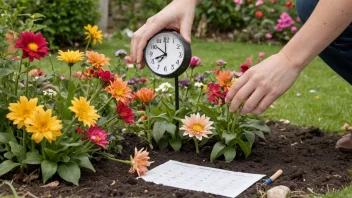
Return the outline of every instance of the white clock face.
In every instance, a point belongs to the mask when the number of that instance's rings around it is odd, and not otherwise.
[[[155,73],[163,75],[168,75],[176,71],[181,65],[184,59],[185,53],[184,47],[182,43],[178,37],[171,33],[161,33],[153,37],[148,43],[146,47],[145,54],[145,58],[146,62],[152,71]]]

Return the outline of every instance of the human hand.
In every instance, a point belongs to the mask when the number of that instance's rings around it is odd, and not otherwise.
[[[194,17],[195,7],[199,0],[175,0],[158,13],[147,20],[146,24],[145,24],[134,33],[132,39],[131,43],[130,56],[128,56],[124,59],[129,63],[137,63],[140,70],[144,67],[143,54],[143,50],[149,39],[155,34],[164,28],[179,31],[186,41],[186,42],[191,43],[191,30],[193,22]]]
[[[225,101],[226,103],[231,102],[230,107],[230,111],[235,112],[246,99],[246,101],[241,111],[241,114],[247,113],[258,114],[262,113],[279,97],[287,90],[288,90],[297,78],[302,68],[293,64],[284,53],[281,52],[271,56],[254,67],[252,67],[243,74],[232,86],[226,96]]]

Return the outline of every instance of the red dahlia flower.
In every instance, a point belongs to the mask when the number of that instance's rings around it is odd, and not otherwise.
[[[49,48],[47,46],[48,43],[41,33],[34,34],[33,32],[24,32],[19,35],[21,39],[16,40],[15,48],[17,48],[22,49],[23,53],[22,54],[22,58],[24,59],[28,57],[31,63],[35,58],[38,60],[43,57],[47,56]]]
[[[134,122],[134,115],[132,109],[127,105],[126,105],[120,101],[119,103],[118,101],[117,108],[117,112],[125,123],[128,124],[134,124],[135,120]]]

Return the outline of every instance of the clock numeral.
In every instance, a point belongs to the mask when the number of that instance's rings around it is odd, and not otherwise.
[[[167,71],[167,66],[165,66],[164,69],[164,71]]]
[[[173,71],[174,69],[174,65],[172,63],[171,68]]]
[[[162,40],[161,39],[157,39],[157,43],[161,43]]]
[[[175,43],[175,40],[173,38],[173,43]]]
[[[184,53],[179,52],[179,58],[182,58],[183,54]]]
[[[169,37],[164,37],[164,43],[169,43]]]
[[[152,58],[151,63],[154,64],[154,59],[153,60]]]
[[[151,45],[151,47],[150,45],[151,49],[157,49],[157,45]]]
[[[176,64],[179,65],[179,60],[178,61],[177,59]]]
[[[180,44],[177,44],[177,49],[180,49]]]
[[[158,65],[157,69],[161,68],[160,67],[160,65]]]
[[[150,58],[153,54],[153,52],[150,52],[149,54]]]

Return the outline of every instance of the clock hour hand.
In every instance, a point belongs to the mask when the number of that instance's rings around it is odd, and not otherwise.
[[[161,62],[164,58],[166,56],[162,56],[160,60],[157,62]]]
[[[158,59],[164,56],[166,54],[162,54],[162,55],[156,57],[153,59]]]

